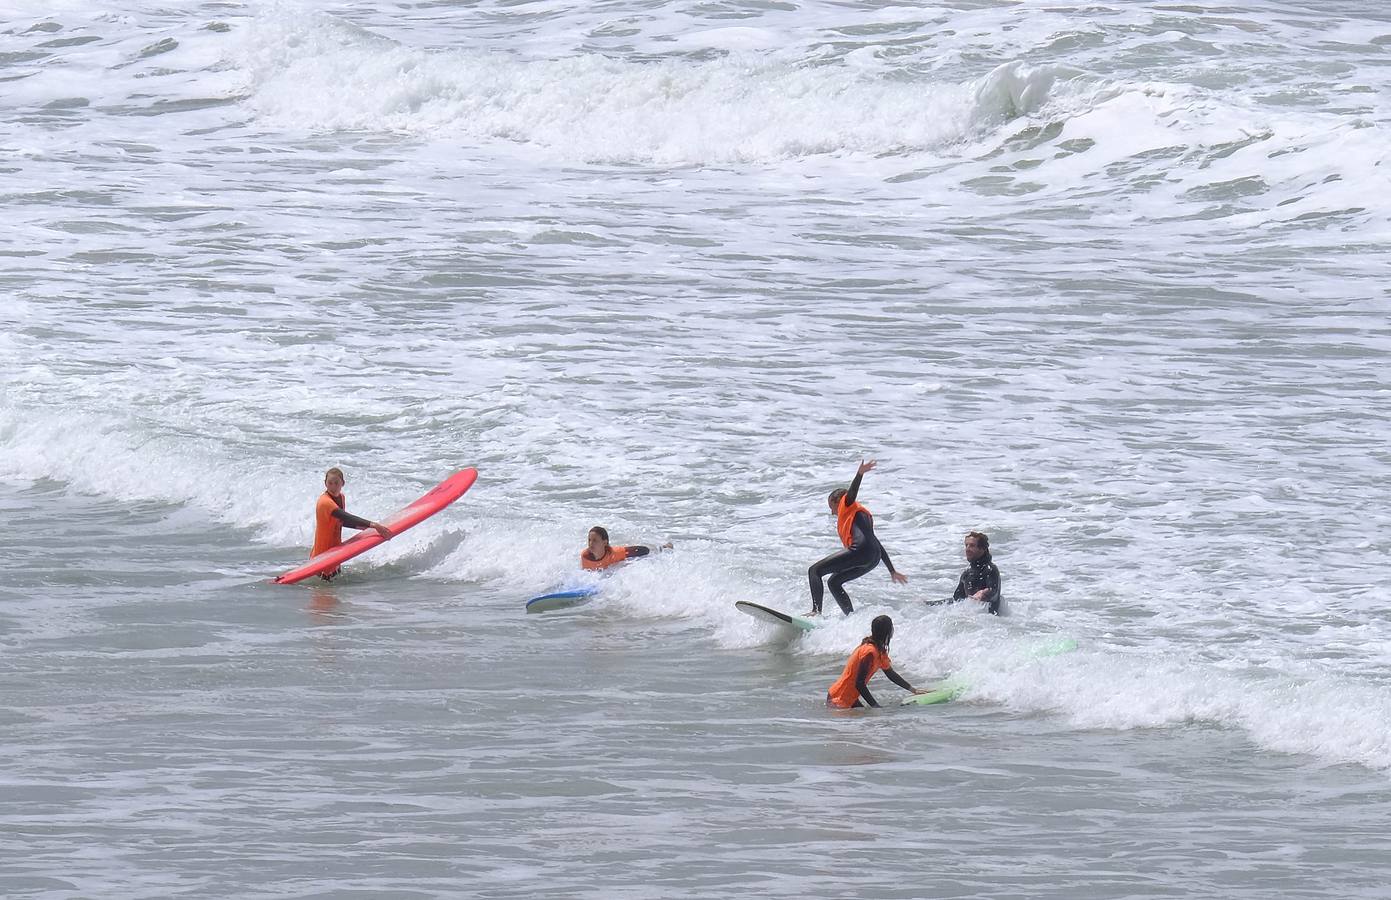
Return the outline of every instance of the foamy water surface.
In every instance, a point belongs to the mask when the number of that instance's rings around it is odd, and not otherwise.
[[[1386,890],[1391,759],[1391,463],[1387,68],[1391,15],[1370,3],[990,3],[192,4],[129,3],[13,3],[0,17],[0,542],[0,685],[0,892],[8,896],[582,897],[1380,897]],[[379,518],[466,465],[481,479],[458,505],[360,560],[332,586],[278,588],[265,579],[303,559],[313,498],[328,464],[347,469],[350,509]],[[733,610],[739,598],[805,610],[807,565],[836,547],[823,497],[873,456],[862,495],[908,586],[877,572],[851,585],[858,613],[793,641]],[[832,716],[820,699],[875,613],[895,615],[895,668],[916,683],[959,672],[971,687],[951,705]],[[575,580],[574,555],[596,522],[624,543],[675,542],[675,550],[613,575],[598,602],[575,613],[524,616],[526,597]],[[919,604],[951,593],[968,529],[988,531],[1009,599],[1003,619]]]

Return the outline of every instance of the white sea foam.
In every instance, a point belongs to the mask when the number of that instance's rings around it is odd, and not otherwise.
[[[238,62],[248,75],[247,100],[265,124],[316,131],[368,130],[468,141],[504,140],[533,145],[565,158],[587,161],[674,164],[760,162],[827,153],[898,153],[923,151],[959,141],[981,126],[1039,107],[1052,77],[1009,66],[978,85],[909,83],[872,77],[841,67],[811,67],[774,55],[737,55],[710,61],[671,59],[634,62],[592,54],[536,61],[497,51],[429,51],[397,45],[322,16],[291,21],[275,20],[254,24]]]

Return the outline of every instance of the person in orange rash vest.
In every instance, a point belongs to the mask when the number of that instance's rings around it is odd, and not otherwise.
[[[888,654],[888,649],[894,630],[892,619],[887,615],[880,615],[871,622],[871,635],[864,638],[848,660],[840,677],[828,690],[826,701],[828,707],[845,709],[860,707],[866,704],[871,707],[880,706],[868,689],[868,682],[877,671],[883,671],[888,679],[900,687],[915,694],[920,694],[926,691],[913,687],[894,670]]]
[[[808,571],[812,603],[808,616],[820,616],[822,609],[824,590],[828,588],[844,613],[849,615],[854,609],[844,583],[869,573],[883,561],[895,583],[907,583],[907,577],[896,570],[889,556],[874,533],[873,518],[868,509],[856,502],[863,475],[877,466],[875,460],[860,463],[849,489],[836,489],[829,494],[828,503],[837,520],[837,531],[844,548],[812,565]],[[830,576],[824,586],[822,580]]]
[[[344,526],[355,529],[374,529],[387,540],[394,536],[388,527],[354,515],[346,511],[346,500],[342,491],[346,479],[341,469],[334,467],[327,470],[324,481],[325,489],[316,502],[314,542],[310,554],[311,558],[342,543],[342,530]],[[327,582],[341,571],[341,567],[330,572],[321,573],[319,577]]]
[[[594,526],[588,533],[586,549],[580,552],[580,563],[582,568],[589,571],[604,570],[628,559],[645,556],[652,552],[650,548],[640,545],[621,546],[615,547],[610,545],[608,531],[600,526]],[[670,549],[673,545],[669,542],[657,549]]]

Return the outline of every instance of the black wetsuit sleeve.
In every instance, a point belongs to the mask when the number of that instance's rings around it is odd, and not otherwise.
[[[367,520],[349,513],[342,509],[334,509],[331,513],[332,516],[340,521],[344,526],[355,529],[366,529],[372,527],[370,522]]]
[[[871,673],[872,658],[867,656],[862,662],[856,674],[856,687],[859,694],[870,707],[879,707],[880,705],[875,699],[867,687],[867,683]]]
[[[880,544],[880,557],[891,575],[897,574],[887,550]]]
[[[634,545],[632,546],[624,546],[629,558],[642,557],[650,554],[650,548],[640,545]]]
[[[844,499],[847,506],[856,502],[858,491],[862,481],[863,473],[857,472],[848,489]]]
[[[908,691],[913,691],[913,687],[901,676],[891,668],[884,670],[887,678],[900,687]]]
[[[992,564],[986,568],[986,577],[984,587],[988,590],[988,594],[984,599],[991,602],[997,601],[1000,595],[1000,575],[997,567]]]
[[[879,541],[874,531],[871,517],[865,511],[857,513],[852,523],[852,540],[850,549],[857,550],[864,548],[878,547],[878,559],[884,563],[891,574],[896,571],[888,554]]]
[[[998,569],[992,562],[987,564],[974,564],[962,574],[952,599],[961,600],[974,597],[977,592],[983,590],[987,592],[982,601],[990,604],[992,613],[997,610],[1000,596],[1000,577]]]

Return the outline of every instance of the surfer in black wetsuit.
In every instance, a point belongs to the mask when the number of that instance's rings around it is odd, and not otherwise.
[[[811,616],[821,615],[824,589],[828,587],[842,610],[847,615],[853,611],[853,604],[843,584],[867,574],[883,562],[895,583],[907,583],[907,577],[896,571],[891,560],[874,533],[872,514],[856,500],[863,475],[876,467],[876,461],[861,462],[849,488],[832,491],[828,498],[828,504],[837,517],[837,531],[845,549],[829,556],[812,565],[808,571],[812,602]],[[824,586],[822,580],[829,577]]]
[[[993,563],[988,538],[984,533],[972,531],[965,536],[964,549],[968,567],[962,574],[951,599],[944,601],[934,601],[928,605],[958,602],[969,599],[987,604],[988,613],[998,616],[1001,599],[1000,572]]]

